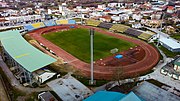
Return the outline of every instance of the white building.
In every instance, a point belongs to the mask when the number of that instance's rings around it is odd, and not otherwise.
[[[56,75],[57,74],[47,69],[42,70],[41,68],[40,70],[38,70],[32,73],[36,76],[34,76],[39,83],[43,83],[49,79]]]
[[[168,37],[167,38],[163,37],[164,38],[160,38],[159,40],[162,46],[163,46],[169,50],[173,52],[180,52],[180,42],[172,38]]]
[[[52,10],[50,9],[48,9],[48,14],[52,14]]]
[[[111,16],[112,20],[117,21],[124,21],[129,20],[129,15],[127,14],[121,14],[118,16],[115,15]]]
[[[141,20],[143,16],[140,14],[133,14],[132,17],[134,20],[140,21]]]
[[[98,5],[98,8],[101,9],[105,9],[106,7],[106,5],[104,4],[100,5]]]

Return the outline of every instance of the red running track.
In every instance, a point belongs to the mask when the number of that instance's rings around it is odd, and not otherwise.
[[[88,26],[76,25],[72,25],[79,28],[92,28],[96,30],[94,31],[97,31],[107,35],[113,36],[120,39],[126,40],[130,42],[134,43],[138,45],[144,49],[146,54],[142,60],[133,64],[121,67],[116,67],[98,66],[94,65],[94,78],[97,79],[112,79],[114,75],[114,72],[116,72],[117,68],[123,68],[123,73],[125,77],[133,77],[133,76],[145,73],[152,69],[158,62],[159,60],[159,52],[152,46],[140,40],[133,38],[110,32],[94,27]],[[86,77],[90,77],[90,64],[84,62],[78,59],[67,52],[49,41],[42,37],[41,34],[43,34],[52,31],[58,31],[64,29],[69,29],[70,26],[66,25],[62,26],[55,26],[38,29],[28,33],[31,36],[39,42],[43,44],[47,47],[53,51],[60,57],[64,59],[64,61],[68,62],[70,64],[75,67],[83,73]]]

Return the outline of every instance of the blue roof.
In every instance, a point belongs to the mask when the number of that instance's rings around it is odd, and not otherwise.
[[[100,91],[98,92],[97,92],[93,95],[84,100],[85,101],[118,101],[126,95],[121,93],[115,92],[104,91]]]
[[[130,93],[126,95],[118,92],[104,91],[101,91],[97,92],[93,95],[82,101],[144,101],[141,99],[136,95],[132,92],[130,92]]]
[[[125,97],[120,100],[121,101],[142,101],[139,97],[132,92],[130,92],[130,93],[125,96]]]

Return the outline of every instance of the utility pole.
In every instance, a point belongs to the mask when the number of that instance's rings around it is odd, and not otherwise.
[[[95,82],[94,81],[94,77],[93,72],[94,72],[93,59],[93,45],[94,33],[94,29],[90,29],[90,44],[91,58],[91,78],[90,83],[92,86]]]

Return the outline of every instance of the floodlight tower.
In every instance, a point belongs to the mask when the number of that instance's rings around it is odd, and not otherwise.
[[[165,13],[163,11],[162,19],[160,27],[160,32],[158,34],[158,41],[157,46],[159,46],[160,42],[160,33],[162,30],[162,24],[164,19]]]
[[[94,29],[90,29],[90,45],[91,59],[91,77],[90,84],[93,85],[94,83],[94,77],[93,73],[94,71],[93,58],[93,45],[94,33]]]

